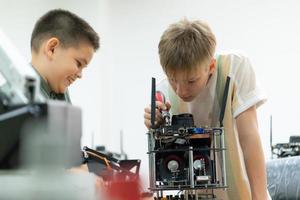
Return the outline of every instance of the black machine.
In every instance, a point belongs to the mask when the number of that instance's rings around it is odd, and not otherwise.
[[[136,179],[139,177],[139,173],[140,165],[141,161],[139,159],[133,160],[121,160],[117,159],[114,157],[105,153],[91,149],[85,146],[83,149],[83,156],[84,162],[82,163],[86,163],[90,172],[92,172],[99,176],[103,177],[106,180],[110,180],[113,176],[114,174],[118,174],[119,176],[124,178],[128,180],[129,179]]]
[[[197,127],[194,125],[193,116],[188,113],[170,116],[169,111],[162,111],[162,116],[164,120],[163,124],[159,126],[155,126],[155,117],[154,115],[156,107],[155,102],[160,101],[164,102],[165,98],[161,92],[156,92],[155,85],[155,80],[153,77],[152,81],[151,120],[152,126],[148,133],[148,144],[150,183],[150,190],[156,193],[155,199],[159,200],[163,199],[180,200],[216,199],[214,192],[217,189],[226,189],[227,185],[226,177],[225,154],[224,128],[222,123],[223,119],[229,84],[229,77],[227,80],[223,97],[223,105],[221,109],[220,122],[220,127]],[[170,195],[164,196],[163,191],[180,191],[182,195]]]
[[[273,130],[272,121],[272,116],[270,116],[270,141],[271,153],[272,159],[275,158],[282,158],[295,156],[299,156],[300,154],[300,136],[298,135],[290,136],[289,141],[288,143],[278,143],[274,145],[273,144],[273,138],[272,128]]]
[[[49,101],[45,103],[33,103],[22,105],[7,107],[4,112],[0,113],[0,169],[18,169],[28,165],[33,166],[43,166],[47,167],[56,166],[60,166],[69,167],[81,165],[81,148],[80,144],[81,132],[81,110],[64,102],[58,101]],[[59,152],[59,154],[53,153],[55,152]]]
[[[106,182],[104,195],[109,199],[135,200],[140,200],[144,197],[148,197],[152,196],[152,193],[146,192],[143,191],[143,187],[140,183],[139,175],[140,165],[141,161],[138,159],[134,160],[122,159],[118,159],[111,155],[106,152],[97,151],[89,148],[85,146],[83,149],[83,153],[84,163],[86,163],[90,172],[94,173],[99,176]]]
[[[1,131],[0,138],[0,169],[15,169],[20,167],[21,158],[20,157],[20,146],[22,134],[22,130],[26,125],[26,123],[30,123],[34,121],[38,122],[39,118],[45,116],[47,111],[47,106],[40,104],[32,104],[28,105],[9,107],[2,109],[6,112],[0,113],[0,133]]]
[[[189,156],[190,146],[193,151],[193,164],[194,174],[198,176],[199,181],[216,183],[215,176],[213,170],[215,167],[215,163],[210,160],[210,152],[211,142],[210,135],[213,131],[221,133],[222,129],[213,129],[195,128],[193,121],[193,116],[190,114],[182,114],[172,116],[172,124],[164,129],[165,132],[164,137],[157,140],[155,146],[161,151],[156,154],[156,167],[157,169],[156,174],[157,180],[162,182],[167,185],[170,183],[174,185],[188,185],[186,177],[188,177]],[[157,134],[163,130],[157,130]]]
[[[288,143],[278,143],[274,145],[271,145],[272,155],[272,157],[281,158],[287,157],[298,156],[300,155],[300,136],[290,136],[289,141]]]

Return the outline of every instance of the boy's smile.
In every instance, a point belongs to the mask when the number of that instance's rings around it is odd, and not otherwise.
[[[82,77],[82,70],[85,68],[92,58],[94,51],[93,47],[89,43],[83,42],[74,47],[65,48],[59,45],[54,49],[51,61],[51,72],[48,77],[46,77],[49,84],[52,90],[57,93],[64,93],[69,85],[70,86],[73,82]]]
[[[70,77],[67,77],[67,85],[66,83],[67,87],[71,85],[76,79],[76,76],[74,79],[71,75]]]

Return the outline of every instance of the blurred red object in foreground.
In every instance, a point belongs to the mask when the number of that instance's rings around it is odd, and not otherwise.
[[[110,180],[106,181],[105,185],[102,189],[102,194],[103,196],[103,192],[107,200],[142,200],[141,196],[142,192],[139,178],[126,175],[127,174],[114,174]]]

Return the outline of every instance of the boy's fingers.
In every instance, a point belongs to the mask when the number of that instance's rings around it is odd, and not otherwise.
[[[145,113],[149,113],[150,115],[151,111],[151,108],[150,107],[146,107],[144,110]]]
[[[156,107],[160,109],[165,110],[167,109],[167,106],[163,103],[159,101],[156,101]]]
[[[156,101],[156,108],[163,110],[167,110],[170,106],[169,102],[168,104],[165,104],[159,101]],[[151,105],[147,106],[149,107],[144,108],[144,111],[148,113],[151,113]]]
[[[165,104],[159,101],[156,101],[155,118],[155,125],[161,124],[163,119],[162,118],[161,110],[169,110],[171,106],[169,102],[168,102]],[[148,107],[144,108],[144,122],[145,126],[149,129],[151,125],[151,106],[149,105]]]
[[[161,113],[158,111],[157,111],[155,116],[155,120],[157,121],[161,121],[162,117]],[[144,113],[144,119],[147,120],[151,120],[151,114],[149,113]]]
[[[151,117],[150,108],[146,107],[148,108],[143,109],[145,110],[144,117],[144,123],[148,129],[150,128],[151,124]],[[156,108],[155,119],[155,125],[157,125],[161,123],[162,121],[162,117],[161,112],[157,109]]]
[[[171,106],[170,102],[166,102],[166,104],[165,104],[167,108],[166,109],[168,112],[170,110]]]
[[[144,119],[147,113],[147,118],[148,116],[150,120],[151,116],[151,109],[148,107],[147,106],[144,110]],[[155,113],[156,117],[161,117],[161,112],[157,109],[156,108]]]
[[[145,113],[147,113],[151,114],[151,107],[147,107],[144,109]]]
[[[148,120],[144,120],[145,127],[146,126],[149,130],[150,126],[150,121]]]
[[[146,119],[150,120],[151,118],[151,117],[150,113],[144,113],[144,119]]]
[[[145,118],[144,122],[145,126],[149,129],[151,125],[151,121],[150,120],[146,120]],[[158,121],[155,121],[155,126],[156,126],[160,123]]]

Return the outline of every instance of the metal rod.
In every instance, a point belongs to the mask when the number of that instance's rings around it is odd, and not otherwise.
[[[148,144],[149,160],[149,179],[150,187],[151,189],[155,188],[156,184],[155,186],[156,179],[155,174],[155,152],[153,152],[154,148],[154,145],[153,132],[150,130],[148,134]]]
[[[190,184],[191,188],[194,188],[194,177],[193,162],[193,147],[191,146],[189,146],[189,170],[190,180]]]
[[[151,128],[155,128],[155,117],[156,103],[155,99],[156,87],[156,79],[152,77],[152,81],[151,94]]]
[[[225,150],[222,150],[222,171],[223,179],[222,179],[224,187],[225,186],[227,186],[227,182],[226,167],[226,159]],[[225,138],[224,129],[223,127],[221,134],[221,147],[224,148],[225,148]]]
[[[213,169],[214,173],[213,171],[214,175],[214,183],[217,184],[217,180],[219,179],[218,166],[217,168],[218,164],[218,159],[216,158],[217,156],[216,157],[216,152],[215,148],[217,147],[217,141],[215,131],[213,131],[213,149],[214,165],[214,171]]]
[[[271,159],[273,159],[273,151],[272,138],[272,114],[270,117],[270,141],[271,155]]]

